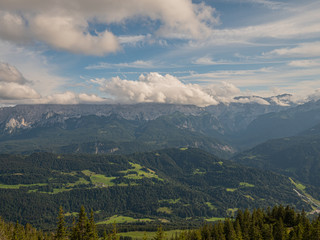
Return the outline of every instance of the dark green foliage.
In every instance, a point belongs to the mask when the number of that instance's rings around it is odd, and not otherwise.
[[[265,207],[277,204],[290,204],[298,209],[309,209],[308,205],[300,199],[292,189],[292,185],[288,178],[271,172],[258,170],[241,166],[226,160],[221,159],[199,149],[167,149],[146,153],[139,153],[128,155],[90,155],[86,154],[70,155],[62,155],[47,153],[37,153],[27,156],[0,155],[0,176],[10,176],[12,182],[42,184],[44,185],[28,185],[15,189],[0,188],[0,213],[6,220],[11,221],[19,220],[23,224],[30,223],[34,226],[53,230],[56,222],[56,210],[61,205],[69,215],[65,218],[68,224],[72,221],[71,213],[77,212],[83,204],[87,209],[91,208],[98,212],[95,216],[97,221],[102,221],[114,215],[130,216],[136,219],[148,217],[152,219],[154,226],[160,217],[179,223],[185,222],[185,218],[192,218],[192,225],[206,218],[231,216],[237,208],[252,208]],[[124,172],[133,173],[134,169],[130,163],[140,164],[143,173],[154,171],[157,177],[151,178],[127,178]],[[83,174],[83,169],[107,177],[114,177],[110,182],[114,185],[108,186],[95,185],[90,176]],[[81,179],[87,183],[75,184]],[[141,228],[148,223],[139,223]],[[0,182],[0,184],[9,184],[9,182]],[[290,219],[292,215],[282,217]],[[160,212],[159,209],[168,209]]]
[[[59,240],[63,240],[66,239],[67,235],[67,230],[65,221],[64,216],[64,214],[62,206],[60,206],[59,211],[58,221],[57,225],[57,229],[55,237],[55,239]]]
[[[298,213],[294,211],[294,209],[288,206],[285,208],[281,205],[273,208],[272,211],[267,211],[260,209],[255,210],[251,213],[246,210],[245,212],[239,211],[235,220],[227,219],[223,222],[219,221],[213,225],[205,225],[196,230],[185,232],[179,236],[174,239],[195,239],[210,240],[208,239],[217,240],[307,240],[320,239],[320,216],[311,221],[307,218],[305,218],[304,213]],[[282,216],[290,216],[293,218],[283,220]],[[201,238],[194,238],[200,233]]]
[[[19,224],[18,222],[14,224],[15,223],[9,223],[5,222],[0,216],[0,239],[3,240],[43,240],[41,239],[50,240],[54,240],[53,234],[49,233],[45,233],[34,228],[29,224],[27,224],[24,226]]]
[[[154,238],[154,240],[164,240],[165,238],[165,234],[163,230],[161,225],[160,225],[157,230],[156,235]]]
[[[90,219],[87,218],[85,210],[83,206],[82,206],[79,213],[78,221],[74,222],[70,233],[68,229],[64,220],[64,215],[62,207],[59,208],[59,213],[57,225],[57,229],[55,234],[50,233],[44,233],[34,228],[28,223],[24,226],[17,223],[15,224],[4,222],[0,217],[0,239],[3,240],[43,240],[41,239],[48,240],[99,240],[97,233],[93,217],[93,213],[91,210]]]
[[[289,240],[320,240],[320,216],[312,220],[306,218],[304,212],[299,213],[289,206],[285,208],[281,205],[275,207],[271,210],[254,209],[252,212],[239,210],[235,219],[226,218],[224,222],[220,221],[214,224],[206,224],[198,229],[185,231],[171,238],[175,240],[190,240],[194,239],[205,240]],[[29,224],[25,226],[18,224],[6,223],[0,217],[0,240],[37,240],[41,239],[50,240],[62,239],[67,240],[99,240],[95,227],[95,223],[93,217],[93,211],[91,211],[89,220],[83,206],[81,206],[77,221],[74,220],[71,232],[65,227],[63,219],[63,211],[60,207],[59,214],[57,226],[57,233],[54,235],[50,233],[44,233],[34,228]],[[108,235],[105,230],[102,239],[119,240],[118,232],[115,224],[113,224],[113,229]],[[155,236],[152,240],[161,240],[168,239],[161,225],[157,229]],[[293,218],[283,220],[281,216],[288,216],[289,214]],[[61,231],[61,225],[63,225],[63,231]],[[148,239],[145,235],[144,239]],[[127,239],[131,239],[129,236]]]
[[[270,140],[257,146],[234,157],[234,160],[242,164],[254,167],[257,167],[278,172],[294,178],[305,184],[313,185],[319,187],[320,185],[320,147],[319,149],[320,141],[320,126],[319,124],[302,135],[278,139]]]

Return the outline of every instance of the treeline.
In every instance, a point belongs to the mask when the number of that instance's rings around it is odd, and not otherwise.
[[[248,210],[243,211],[239,210],[236,217],[233,219],[228,218],[223,221],[220,221],[213,224],[205,224],[199,229],[183,231],[170,239],[173,240],[320,240],[320,216],[311,220],[305,215],[307,214],[303,211],[299,213],[289,206],[285,207],[280,205],[268,210],[256,209],[251,212]],[[75,217],[70,227],[66,224],[62,207],[60,207],[56,229],[54,233],[45,233],[34,228],[29,223],[25,227],[19,224],[7,223],[0,218],[0,239],[3,240],[100,240],[113,240],[124,239],[119,237],[115,224],[112,229],[108,234],[105,230],[103,235],[99,237],[96,228],[93,210],[88,217],[82,205],[76,221]],[[162,240],[167,239],[166,234],[160,225],[153,240]],[[130,237],[125,237],[126,240],[133,239]],[[144,239],[147,239],[146,234]]]
[[[212,225],[207,224],[196,230],[186,231],[175,237],[175,240],[191,240],[195,239],[204,240],[320,240],[320,216],[319,216],[311,221],[307,217],[305,212],[298,213],[291,207],[276,206],[272,209],[263,210],[261,209],[256,209],[251,212],[247,210],[243,211],[239,210],[235,219],[228,218]]]
[[[81,205],[80,211],[76,220],[75,217],[70,228],[67,225],[62,207],[60,207],[59,212],[56,230],[57,231],[53,232],[45,233],[34,228],[28,223],[25,227],[17,222],[16,224],[11,223],[7,223],[0,218],[0,240],[97,240],[99,239],[94,218],[94,214],[91,210],[90,217],[88,217],[84,207]],[[107,235],[105,232],[103,239],[116,240],[116,231],[115,229]]]

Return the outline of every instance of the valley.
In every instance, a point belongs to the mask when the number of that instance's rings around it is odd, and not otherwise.
[[[274,105],[244,104],[219,105],[203,108],[194,106],[158,104],[145,104],[116,106],[108,105],[78,105],[74,106],[46,105],[41,106],[25,105],[0,109],[0,166],[0,216],[9,221],[18,221],[23,224],[29,223],[36,227],[49,231],[54,229],[57,209],[62,206],[66,212],[65,219],[70,224],[81,206],[93,210],[98,229],[117,223],[119,230],[154,229],[161,224],[168,229],[199,227],[203,222],[212,223],[228,217],[235,217],[239,209],[252,209],[279,205],[292,207],[312,214],[317,211],[320,194],[318,175],[320,160],[318,153],[318,131],[320,112],[320,102],[312,102],[304,105],[284,107]]]

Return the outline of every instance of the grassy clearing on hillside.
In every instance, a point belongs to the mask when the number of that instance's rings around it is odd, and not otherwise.
[[[303,185],[303,184],[295,182],[292,178],[289,177],[289,179],[294,186],[304,194],[302,195],[304,195],[308,198],[313,202],[312,206],[313,210],[315,210],[319,208],[314,205],[315,204],[319,206],[320,206],[320,201],[316,199],[315,199],[309,194],[304,190],[306,190],[306,186]]]
[[[175,204],[179,202],[180,202],[181,199],[179,198],[177,199],[169,199],[159,200],[160,203],[163,202],[171,204]]]
[[[53,192],[42,192],[45,193],[51,194],[55,194],[59,193],[73,190],[77,185],[87,185],[91,183],[83,178],[79,178],[76,182],[72,183],[70,183],[64,184],[62,188],[53,188]]]
[[[119,215],[115,215],[111,217],[104,221],[101,221],[96,224],[102,225],[100,224],[114,224],[112,223],[120,224],[125,223],[142,222],[150,222],[154,220],[147,218],[136,219],[131,217]]]
[[[253,201],[254,201],[254,198],[249,195],[244,195],[245,197]]]
[[[97,174],[88,170],[84,170],[81,172],[87,176],[89,176],[91,181],[95,186],[100,187],[106,187],[115,186],[115,183],[111,181],[117,178],[115,177],[106,177],[106,176],[101,174]]]
[[[229,192],[233,192],[237,190],[237,188],[226,188],[226,191]]]
[[[154,239],[155,235],[156,237],[156,232],[148,232],[132,231],[134,232],[130,232],[118,233],[118,236],[128,237],[132,237],[134,239]],[[165,238],[168,239],[174,238],[176,234],[178,234],[186,230],[172,230],[170,231],[165,231]]]
[[[167,207],[161,207],[157,209],[157,212],[163,213],[170,214],[172,213],[172,209],[171,209]]]
[[[160,178],[159,177],[152,169],[146,168],[138,164],[129,162],[131,163],[129,164],[134,168],[121,171],[121,173],[126,173],[125,178],[132,179],[136,179],[151,178],[155,178],[162,181],[164,180]]]
[[[289,179],[294,186],[298,189],[302,191],[303,191],[306,189],[306,185],[305,187],[304,185],[300,183],[296,183],[293,179],[289,177]]]
[[[193,174],[196,175],[196,174],[201,175],[206,174],[206,171],[204,170],[197,169],[195,170],[194,170]]]
[[[241,182],[240,181],[239,186],[244,187],[254,187],[255,185],[247,183],[248,182]]]
[[[209,210],[216,210],[217,208],[213,205],[211,204],[213,203],[207,202],[206,201],[206,205],[211,209]]]
[[[0,184],[0,188],[5,189],[19,189],[21,187],[25,187],[40,186],[45,186],[49,184],[45,183],[37,183],[35,184],[20,184],[14,185]]]
[[[225,219],[226,218],[216,217],[211,217],[213,218],[209,218],[205,219],[205,221],[209,222],[224,221]]]
[[[228,210],[227,208],[227,213],[229,217],[234,217],[236,212],[238,211],[238,208],[229,208]]]

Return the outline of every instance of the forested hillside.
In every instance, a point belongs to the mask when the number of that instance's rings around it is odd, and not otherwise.
[[[243,211],[240,210],[234,219],[227,219],[223,222],[212,225],[205,225],[198,230],[191,231],[182,233],[178,239],[193,239],[242,240],[259,240],[257,239],[266,240],[316,240],[320,239],[320,216],[311,221],[307,218],[305,212],[298,213],[290,207],[277,206],[273,208],[265,210],[259,209],[254,209],[251,213],[247,210]]]
[[[165,240],[163,239],[184,240],[258,240],[316,240],[320,239],[320,216],[316,217],[311,220],[307,217],[305,211],[299,212],[288,206],[284,207],[280,205],[265,210],[261,209],[255,209],[251,212],[247,209],[243,210],[239,210],[234,218],[227,218],[222,221],[218,221],[212,224],[204,224],[198,229],[192,229],[180,231],[173,236],[169,237],[162,226],[158,224],[158,230],[154,233],[152,239],[145,231],[143,239]],[[55,229],[51,232],[44,233],[35,229],[28,223],[25,227],[19,224],[7,223],[0,218],[0,240],[16,239],[25,240],[35,240],[44,239],[49,240],[53,239],[60,240],[96,240],[100,239],[105,240],[109,240],[124,239],[129,240],[134,238],[129,233],[125,233],[126,237],[122,237],[117,231],[117,227],[114,223],[112,229],[104,230],[98,234],[97,227],[94,220],[94,213],[87,214],[82,205],[78,217],[74,218],[72,225],[65,222],[65,215],[62,208],[60,208]]]
[[[33,224],[34,226],[49,229],[54,225],[56,209],[62,204],[70,221],[74,212],[77,212],[81,205],[95,212],[98,223],[107,221],[116,215],[120,215],[132,218],[134,222],[159,222],[164,221],[173,224],[180,221],[194,221],[234,215],[238,208],[245,208],[264,207],[277,204],[289,204],[299,209],[311,210],[309,203],[303,201],[293,189],[295,186],[289,178],[278,174],[246,167],[216,157],[199,149],[172,149],[127,155],[69,155],[46,153],[35,153],[27,156],[15,155],[0,155],[0,211],[0,215],[7,220]]]
[[[271,170],[293,177],[303,183],[320,187],[320,177],[319,173],[320,169],[320,150],[319,146],[320,142],[320,125],[317,125],[300,134],[295,136],[270,140],[238,155],[232,159],[242,164],[263,169]]]

